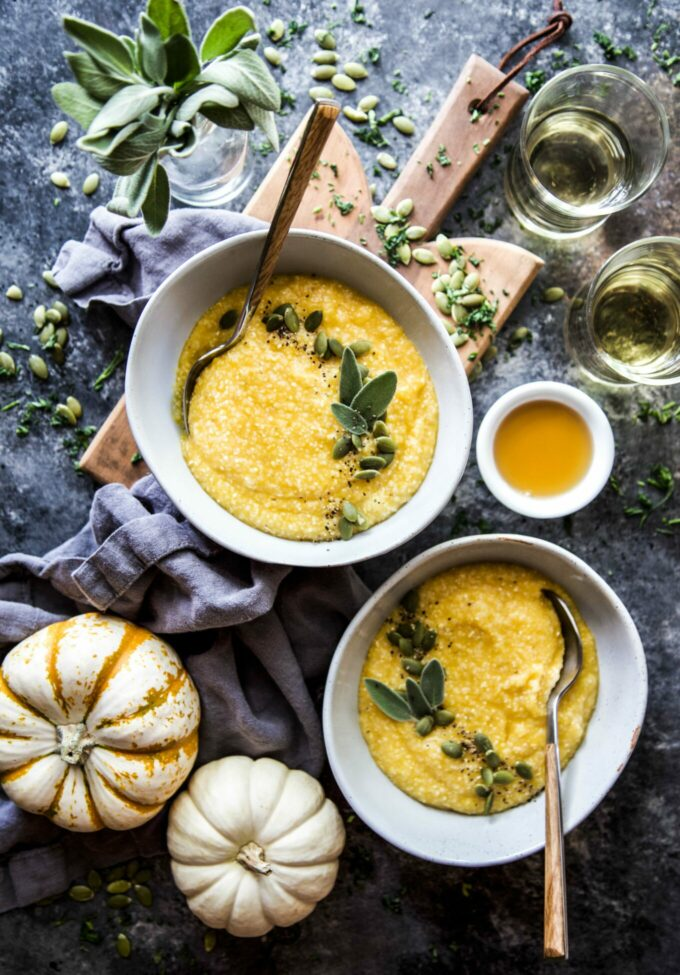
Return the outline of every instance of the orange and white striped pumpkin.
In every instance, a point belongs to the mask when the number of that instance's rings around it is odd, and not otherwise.
[[[23,809],[48,816],[56,824],[70,830],[88,832],[106,827],[119,830],[137,827],[156,815],[188,776],[197,755],[200,706],[197,690],[173,648],[150,632],[119,618],[90,613],[45,627],[21,642],[6,656],[0,671],[0,784],[9,798]]]

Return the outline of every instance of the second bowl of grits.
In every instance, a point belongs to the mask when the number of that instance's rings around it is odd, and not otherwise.
[[[464,471],[471,438],[471,404],[466,378],[451,339],[423,299],[396,272],[358,247],[327,235],[297,230],[288,237],[275,275],[243,338],[234,348],[215,360],[200,374],[190,404],[190,435],[181,429],[181,391],[190,366],[202,353],[225,340],[240,311],[265,232],[257,231],[209,248],[175,271],[151,299],[134,334],[126,383],[128,416],[142,455],[176,505],[200,529],[224,546],[265,561],[302,565],[334,565],[360,561],[403,543],[423,528],[444,506]]]

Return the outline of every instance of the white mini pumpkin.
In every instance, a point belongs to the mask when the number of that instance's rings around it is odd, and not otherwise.
[[[155,816],[188,776],[197,755],[200,706],[197,691],[175,651],[155,635],[124,620],[90,612],[46,627],[21,642],[6,656],[0,671],[0,782],[8,797],[26,810],[48,816],[55,823],[70,830],[88,832],[106,827],[118,830],[136,827]]]
[[[230,756],[205,765],[190,778],[188,789],[172,803],[167,837],[174,881],[187,898],[189,908],[208,926],[225,929],[235,936],[252,937],[263,935],[275,926],[289,926],[306,917],[334,886],[338,868],[338,858],[344,846],[345,830],[337,809],[314,778],[301,770],[290,770],[281,762],[267,758],[253,759],[243,756]]]

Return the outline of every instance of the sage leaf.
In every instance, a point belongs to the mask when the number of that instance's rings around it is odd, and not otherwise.
[[[274,113],[250,102],[246,102],[243,107],[252,120],[263,132],[276,152],[279,148],[279,140]]]
[[[212,23],[203,39],[200,50],[200,56],[203,61],[208,61],[221,55],[229,53],[248,32],[255,29],[255,23],[251,11],[244,7],[235,7],[225,12]]]
[[[349,347],[345,347],[342,358],[340,370],[339,393],[341,403],[347,405],[351,404],[355,396],[362,387],[362,378],[356,358],[353,352]]]
[[[188,122],[180,123],[174,122],[171,128],[172,135],[182,140],[174,144],[169,145],[166,143],[165,147],[173,157],[182,158],[189,155],[194,151],[197,141],[196,129]]]
[[[92,121],[100,111],[102,106],[100,102],[96,101],[79,85],[72,82],[62,82],[52,86],[51,93],[56,105],[66,114],[77,122],[83,129],[88,129]]]
[[[150,0],[147,4],[147,15],[155,24],[164,40],[166,40],[174,35],[184,35],[189,37],[190,31],[188,20],[182,4],[177,0]]]
[[[111,136],[107,135],[91,139],[88,135],[78,140],[78,145],[88,149],[99,164],[108,171],[120,176],[131,175],[153,155],[158,151],[165,141],[167,132],[168,120],[160,117],[147,116],[140,122],[132,123]]]
[[[129,75],[133,72],[134,64],[131,54],[123,40],[109,31],[76,17],[66,16],[62,20],[63,27],[79,44],[99,62]]]
[[[157,162],[156,156],[151,156],[140,168],[130,175],[117,180],[112,201],[113,205],[106,208],[125,216],[132,217],[137,215],[149,191]]]
[[[368,432],[368,426],[364,417],[349,406],[341,403],[333,403],[331,406],[331,411],[340,424],[351,433],[361,436]]]
[[[225,128],[245,130],[249,131],[254,129],[254,123],[244,108],[240,105],[233,109],[224,108],[213,103],[207,103],[202,107],[201,114],[217,125]]]
[[[234,55],[226,60],[215,61],[202,70],[197,80],[220,84],[236,94],[241,102],[251,103],[267,110],[276,111],[280,108],[280,89],[257,54],[249,50],[238,50]]]
[[[165,169],[161,164],[157,162],[147,195],[142,206],[142,212],[147,230],[151,236],[158,236],[166,222],[169,209],[170,197],[169,181]]]
[[[137,38],[138,60],[143,73],[151,81],[161,85],[164,81],[167,68],[167,60],[166,51],[160,31],[153,21],[144,14],[140,14],[140,26]]]
[[[210,84],[202,87],[183,101],[178,110],[175,117],[178,122],[189,122],[205,103],[210,103],[229,108],[236,108],[239,103],[237,96],[219,84]]]
[[[200,64],[197,52],[190,38],[182,34],[174,34],[165,43],[167,66],[165,81],[167,85],[180,85],[195,78],[200,73]]]
[[[425,666],[420,677],[420,689],[432,708],[437,708],[444,702],[444,695],[445,677],[444,670],[439,660],[433,658]]]
[[[380,374],[363,386],[353,399],[351,405],[352,409],[360,413],[369,423],[383,415],[386,411],[396,391],[397,385],[397,374],[392,371],[387,371]]]
[[[105,102],[130,81],[102,70],[87,52],[65,52],[65,58],[77,82],[90,95],[99,102]]]
[[[93,120],[88,129],[88,135],[99,133],[111,128],[118,128],[138,119],[144,114],[153,110],[159,103],[161,94],[167,90],[163,88],[154,88],[141,84],[135,84],[127,86],[112,96]]]
[[[369,695],[374,704],[389,717],[398,721],[407,721],[413,717],[408,703],[395,691],[382,682],[372,678],[365,678],[364,684]]]
[[[417,719],[431,714],[433,709],[426,698],[417,682],[409,677],[405,682],[406,694],[410,708],[413,714]]]

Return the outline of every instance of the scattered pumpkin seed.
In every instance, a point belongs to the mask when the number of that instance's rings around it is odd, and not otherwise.
[[[41,328],[44,326],[46,319],[46,307],[44,304],[40,304],[34,309],[33,316],[33,320],[37,329]]]
[[[335,73],[331,79],[332,85],[337,89],[344,92],[350,92],[356,90],[356,82],[349,75],[342,73]]]
[[[51,144],[55,145],[61,143],[65,138],[68,132],[69,128],[68,122],[64,120],[60,120],[52,126],[49,137]]]
[[[485,752],[484,757],[487,766],[492,769],[495,769],[499,767],[501,763],[501,760],[497,753],[492,749],[490,749]]]
[[[21,301],[23,298],[23,291],[18,285],[14,284],[7,288],[5,294],[7,298],[13,301]]]
[[[467,258],[464,253],[461,252],[454,258],[449,267],[450,274],[452,273],[457,269],[464,270],[467,264]]]
[[[415,124],[411,119],[403,115],[398,115],[391,120],[393,125],[401,134],[409,136],[414,134],[415,130]]]
[[[392,171],[396,169],[398,164],[392,155],[386,152],[379,152],[376,157],[376,162],[384,169]]]
[[[445,292],[437,292],[434,296],[436,304],[439,310],[446,314],[449,314],[451,310],[451,303],[449,298]]]
[[[372,433],[375,438],[380,437],[385,437],[389,436],[389,431],[387,426],[382,420],[377,420],[373,426]]]
[[[71,899],[77,902],[86,902],[92,900],[94,897],[94,891],[90,886],[83,884],[76,884],[69,889],[68,894]]]
[[[95,869],[91,869],[86,876],[87,885],[95,891],[101,889],[103,882],[100,873]]]
[[[386,465],[386,464],[382,456],[375,455],[377,456],[371,456],[365,457],[360,460],[359,465],[362,470],[374,470],[378,471],[383,469]]]
[[[69,334],[67,329],[63,326],[55,330],[55,339],[56,343],[63,349],[65,348],[68,343],[69,338]]]
[[[212,930],[208,930],[204,933],[203,942],[203,947],[207,954],[213,951],[216,945],[217,937],[216,931]]]
[[[61,312],[56,308],[52,307],[47,310],[45,316],[47,321],[52,323],[57,324],[61,322],[62,318]]]
[[[82,416],[83,412],[82,406],[78,399],[73,396],[68,396],[66,400],[66,405],[71,411],[76,418],[80,418]]]
[[[378,470],[363,469],[358,471],[354,475],[355,480],[369,481],[375,478],[378,474]]]
[[[328,64],[323,65],[319,65],[312,69],[311,76],[314,80],[325,81],[332,79],[336,73],[336,69],[334,65]]]
[[[75,426],[77,423],[77,418],[66,404],[59,403],[55,408],[55,415],[59,417],[71,426]]]
[[[137,883],[143,884],[147,884],[152,877],[151,870],[147,868],[143,868],[135,874],[135,879]]]
[[[405,234],[406,238],[411,241],[415,241],[421,239],[426,235],[427,229],[420,225],[412,225],[406,229]]]
[[[474,735],[473,740],[476,750],[482,754],[486,753],[488,751],[494,749],[490,740],[485,734],[479,732]]]
[[[319,328],[322,322],[323,316],[323,312],[320,310],[314,310],[306,318],[304,322],[304,327],[307,332],[314,332]]]
[[[341,358],[343,354],[344,348],[341,342],[337,338],[331,337],[333,338],[328,339],[328,347],[331,353],[336,357]]]
[[[354,531],[354,526],[344,517],[340,517],[338,525],[341,539],[345,541],[351,539]]]
[[[273,313],[266,319],[265,325],[267,332],[273,332],[279,329],[283,326],[284,322],[283,316]]]
[[[471,293],[473,294],[468,294],[461,297],[459,302],[463,307],[468,308],[478,307],[482,305],[486,299],[484,295],[480,293]]]
[[[317,44],[322,48],[326,50],[336,50],[336,41],[331,32],[322,28],[314,30],[314,38]]]
[[[335,64],[338,60],[338,54],[332,50],[321,50],[312,55],[312,61],[317,64]]]
[[[299,330],[300,324],[299,318],[294,309],[290,305],[285,309],[284,316],[284,322],[286,327],[291,333],[295,333]]]
[[[467,308],[458,302],[453,304],[452,313],[452,317],[457,324],[464,324],[467,320],[470,314]]]
[[[386,240],[388,240],[400,234],[402,228],[396,223],[390,223],[385,227],[384,232],[384,236]]]
[[[400,642],[401,638],[399,633],[395,630],[390,630],[392,631],[388,631],[387,636],[388,641],[393,645],[399,647]]]
[[[151,890],[146,885],[134,884],[134,892],[137,899],[142,906],[149,908],[152,906],[153,900],[153,896]]]
[[[510,771],[504,770],[500,770],[493,773],[493,780],[494,784],[498,784],[505,785],[512,783],[514,780],[514,775]]]
[[[263,50],[264,57],[272,66],[276,67],[280,66],[283,60],[281,52],[275,48],[267,45]]]
[[[396,214],[389,208],[383,205],[379,205],[371,207],[371,214],[376,222],[384,224],[392,224],[395,220]]]
[[[366,95],[360,99],[358,106],[361,110],[366,112],[375,109],[379,102],[379,97],[375,95]]]
[[[530,336],[530,330],[524,326],[520,326],[513,331],[510,337],[510,342],[517,344],[522,342]]]
[[[436,258],[428,248],[415,248],[413,251],[413,257],[419,264],[426,265],[431,265],[436,262]]]
[[[227,310],[220,318],[219,321],[218,326],[220,330],[227,330],[233,328],[236,324],[238,318],[238,314],[237,310],[232,308]]]
[[[52,271],[47,269],[42,272],[42,277],[45,283],[49,286],[56,290],[60,290],[60,287]]]
[[[271,23],[267,29],[267,35],[275,42],[281,40],[285,32],[285,24],[283,20],[279,18],[275,18]]]
[[[406,657],[412,657],[413,651],[413,643],[411,639],[407,637],[400,636],[398,647],[401,654]]]
[[[368,69],[360,62],[351,61],[344,64],[343,69],[345,74],[351,78],[357,80],[362,80],[368,78]]]
[[[309,89],[308,95],[314,100],[325,99],[329,99],[333,98],[333,92],[328,87],[322,86],[314,86]]]
[[[398,216],[405,219],[410,215],[414,208],[414,203],[412,198],[404,198],[395,206],[395,211]]]
[[[463,287],[470,291],[474,291],[479,286],[480,280],[480,276],[478,272],[474,271],[467,274],[464,278],[463,283]]]
[[[82,187],[82,191],[84,195],[89,196],[93,195],[99,187],[100,183],[100,176],[96,171],[88,175],[83,182]]]
[[[121,909],[131,905],[132,899],[128,895],[120,893],[122,894],[114,894],[107,899],[107,906],[114,909]]]
[[[413,676],[419,676],[424,668],[424,664],[422,662],[412,658],[404,657],[401,661],[402,668],[409,674]]]
[[[49,370],[47,365],[41,357],[35,354],[31,354],[28,359],[28,366],[36,377],[42,380],[46,380],[49,374]]]
[[[454,253],[454,249],[452,243],[446,235],[439,233],[436,238],[436,245],[440,255],[445,259],[450,259]]]
[[[454,347],[458,348],[463,346],[469,341],[470,337],[468,333],[458,329],[452,334],[452,338]]]
[[[564,289],[555,286],[547,288],[543,293],[542,300],[546,303],[554,303],[563,299],[565,295]]]
[[[52,302],[52,308],[60,313],[61,319],[64,323],[68,322],[69,318],[69,311],[67,306],[61,301],[58,299]]]
[[[53,361],[58,365],[62,365],[65,360],[65,354],[63,348],[55,342],[50,351],[52,356]]]
[[[352,441],[350,436],[342,435],[335,443],[332,450],[332,457],[337,460],[342,458],[348,454],[352,445]]]
[[[490,814],[494,799],[494,794],[491,790],[487,796],[485,801],[484,808],[484,814],[486,815]]]
[[[356,434],[352,434],[351,439],[352,443],[356,450],[361,450],[363,446],[363,436]]]
[[[120,864],[108,870],[106,876],[107,882],[123,878],[125,876],[126,868],[124,864]]]
[[[349,347],[353,352],[356,358],[358,358],[370,352],[372,347],[370,341],[365,339],[360,339],[350,343]]]
[[[378,436],[375,440],[377,448],[380,453],[396,453],[396,445],[393,439],[388,436]]]
[[[441,744],[442,751],[450,758],[461,758],[463,754],[463,747],[461,743],[457,741],[447,741]]]
[[[415,729],[417,734],[424,737],[430,734],[434,726],[434,718],[430,715],[425,715],[416,722]]]
[[[422,651],[427,652],[433,648],[436,642],[437,635],[435,630],[429,629],[425,635],[423,639],[422,646]]]
[[[55,187],[62,189],[66,189],[70,188],[70,180],[66,173],[60,171],[56,171],[50,174],[50,180]]]
[[[493,773],[490,768],[485,766],[481,770],[481,778],[484,785],[489,789],[493,784]]]
[[[359,124],[366,122],[368,119],[368,115],[361,110],[350,106],[343,106],[343,113],[352,123]]]
[[[527,780],[531,780],[533,777],[533,769],[531,765],[527,763],[521,761],[516,763],[514,767],[517,774],[521,778]]]
[[[132,947],[129,937],[122,932],[117,934],[116,943],[116,949],[119,956],[123,958],[130,958]]]
[[[439,708],[434,715],[435,725],[444,727],[450,725],[455,719],[454,714],[443,708]]]
[[[48,322],[41,330],[38,335],[38,339],[43,348],[54,337],[56,329],[54,323]]]
[[[0,351],[0,369],[9,375],[14,375],[16,372],[16,365],[12,356],[7,351]]]
[[[487,797],[490,793],[488,788],[483,785],[476,785],[474,790],[477,795],[483,798]]]
[[[106,891],[111,894],[124,894],[128,892],[132,885],[130,881],[124,878],[120,878],[107,884]]]
[[[352,523],[356,523],[358,518],[358,511],[355,505],[348,501],[344,501],[342,507],[342,512],[347,521]]]

